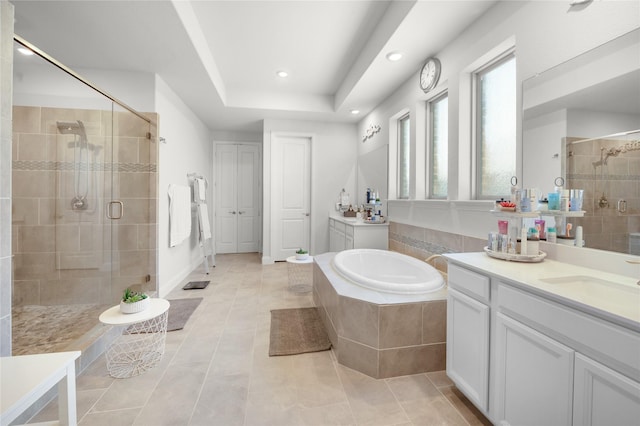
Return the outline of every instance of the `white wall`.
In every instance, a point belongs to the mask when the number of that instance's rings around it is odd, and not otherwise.
[[[155,110],[159,115],[159,134],[166,141],[159,144],[159,184],[158,221],[159,225],[158,238],[158,261],[159,293],[162,298],[182,281],[188,274],[202,263],[203,259],[198,242],[195,209],[192,216],[192,231],[190,239],[175,247],[169,247],[169,204],[167,189],[169,184],[189,185],[187,173],[197,173],[203,175],[209,182],[213,182],[213,145],[211,135],[208,129],[161,78],[156,75],[155,98]],[[214,211],[212,188],[210,184],[207,194],[210,215]],[[209,224],[213,224],[211,216]]]
[[[571,10],[567,1],[532,1],[527,2],[501,2],[491,9],[437,55],[442,63],[440,83],[434,93],[447,86],[449,91],[449,199],[454,200],[469,200],[471,193],[471,178],[470,174],[471,154],[468,120],[464,114],[468,109],[469,87],[466,83],[470,65],[497,46],[513,40],[516,44],[518,100],[520,105],[521,81],[638,27],[640,22],[640,2],[597,1],[580,10]],[[474,205],[486,206],[488,202],[476,201],[461,202],[415,201],[411,202],[389,202],[389,218],[393,221],[483,238],[495,221],[483,207],[478,208]],[[358,134],[363,135],[370,123],[379,123],[383,129],[372,141],[361,145],[360,155],[378,145],[388,143],[393,134],[389,133],[389,119],[403,109],[408,109],[412,117],[412,145],[417,161],[424,161],[424,151],[416,141],[421,141],[424,135],[424,102],[428,97],[419,89],[417,78],[412,76],[403,85],[358,124]],[[521,115],[518,111],[517,120],[518,144],[521,139]],[[523,170],[520,162],[517,170]]]
[[[276,132],[291,133],[313,137],[313,144],[311,148],[311,241],[310,254],[316,254],[328,251],[328,219],[330,210],[333,209],[342,187],[353,196],[356,192],[356,177],[357,149],[354,142],[357,138],[356,125],[345,124],[284,120],[265,120],[263,124],[263,180],[264,196],[263,215],[263,263],[272,263],[271,252],[271,170],[271,135]]]

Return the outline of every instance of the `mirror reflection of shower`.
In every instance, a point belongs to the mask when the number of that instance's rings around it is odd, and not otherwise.
[[[89,143],[88,141],[84,124],[81,120],[71,122],[58,121],[57,124],[58,131],[62,134],[69,134],[74,136],[73,141],[69,142],[67,146],[69,149],[73,149],[73,187],[74,195],[70,202],[72,210],[79,211],[83,211],[89,209],[89,196],[95,195],[96,189],[96,181],[94,173],[97,159],[102,147]]]

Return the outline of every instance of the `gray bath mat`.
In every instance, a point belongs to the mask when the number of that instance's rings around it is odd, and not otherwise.
[[[207,287],[209,285],[210,281],[192,281],[188,283],[181,289],[187,290],[196,289],[203,289]]]
[[[170,306],[168,313],[167,331],[173,331],[182,329],[192,314],[202,301],[204,298],[186,298],[184,299],[179,299],[169,300]]]
[[[307,308],[280,309],[271,311],[271,320],[270,337],[269,356],[273,356],[290,355],[327,350],[331,348],[331,344],[319,314],[317,308]]]

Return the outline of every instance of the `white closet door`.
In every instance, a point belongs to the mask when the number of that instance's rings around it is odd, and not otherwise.
[[[260,217],[259,212],[259,195],[260,191],[259,180],[260,161],[259,152],[259,147],[254,145],[239,145],[237,155],[237,207],[238,211],[237,234],[237,252],[241,253],[258,251]]]
[[[259,251],[260,219],[259,197],[260,193],[260,153],[259,146],[246,144],[217,144],[216,156],[216,253],[232,253],[255,252]]]
[[[216,151],[216,185],[215,189],[216,195],[216,253],[236,253],[238,245],[238,237],[237,232],[238,222],[237,199],[237,146],[229,144],[218,144]]]
[[[273,145],[272,178],[272,195],[273,199],[272,210],[272,253],[274,261],[281,261],[294,254],[298,248],[309,248],[310,240],[310,226],[311,142],[311,137],[278,135],[274,138]]]

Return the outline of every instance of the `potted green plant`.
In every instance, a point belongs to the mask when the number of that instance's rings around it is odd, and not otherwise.
[[[306,260],[308,257],[309,256],[308,251],[301,248],[297,250],[295,256],[297,261],[298,260]]]
[[[122,313],[129,314],[141,312],[149,307],[150,301],[148,295],[142,292],[136,292],[128,288],[124,291],[122,299],[120,303],[120,310]]]

